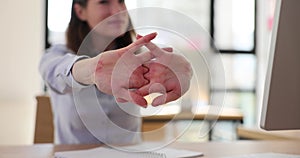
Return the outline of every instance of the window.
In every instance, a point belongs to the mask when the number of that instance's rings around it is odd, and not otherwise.
[[[226,87],[225,85],[226,97],[224,103],[226,107],[231,107],[240,108],[244,113],[244,124],[249,125],[253,125],[256,119],[255,110],[257,69],[257,61],[255,53],[256,29],[256,0],[211,0],[211,24],[210,29],[214,42],[215,47],[222,53],[222,59],[225,71],[225,77]],[[211,88],[211,93],[217,95],[224,90],[217,87]]]
[[[225,106],[239,107],[242,109],[247,106],[247,108],[254,106],[256,82],[256,66],[257,64],[255,52],[256,30],[256,0],[184,0],[186,1],[178,0],[125,0],[128,10],[143,7],[160,7],[175,10],[186,15],[194,20],[210,33],[214,40],[214,44],[221,53],[226,75],[226,85],[225,89],[228,95],[225,101]],[[61,43],[65,43],[65,33],[70,17],[72,0],[46,0],[46,42],[50,44]],[[217,93],[224,90],[214,86],[213,88],[209,89],[210,93]],[[247,122],[247,116],[245,116],[245,122]],[[203,96],[203,98],[210,98],[206,96]]]
[[[58,0],[46,0],[46,6],[47,4],[46,13],[46,25],[47,23],[46,30],[48,30],[48,31],[46,35],[47,40],[46,38],[47,45],[52,44],[64,44],[65,42],[65,32],[69,22],[71,14],[71,10],[72,0],[62,0],[64,1]]]
[[[254,53],[255,45],[255,0],[225,0],[227,1],[221,0],[212,0],[212,4],[211,29],[211,33],[214,39],[215,44],[218,49],[222,52],[227,53]]]

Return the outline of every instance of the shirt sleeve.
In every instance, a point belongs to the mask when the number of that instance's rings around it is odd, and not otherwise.
[[[87,56],[79,56],[74,54],[64,46],[62,45],[57,45],[59,46],[54,46],[47,50],[45,54],[42,56],[39,67],[40,74],[47,85],[52,90],[57,92],[58,93],[67,93],[73,90],[76,90],[88,87],[93,85],[84,85],[76,81],[73,77],[71,70],[75,62],[76,62],[83,59],[90,58]]]

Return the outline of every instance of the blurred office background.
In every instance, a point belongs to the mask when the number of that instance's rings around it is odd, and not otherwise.
[[[132,9],[142,7],[159,7],[175,10],[185,15],[199,23],[206,30],[211,34],[217,47],[220,51],[225,71],[226,81],[226,86],[221,88],[217,87],[204,87],[206,93],[201,94],[203,101],[202,103],[208,102],[209,95],[216,95],[226,90],[226,97],[224,101],[224,107],[236,108],[240,109],[244,116],[244,126],[258,126],[264,78],[266,69],[270,37],[275,0],[267,0],[263,1],[253,0],[188,0],[184,1],[176,0],[126,0],[128,9]],[[0,85],[0,144],[10,144],[14,145],[23,144],[29,144],[33,143],[35,121],[36,103],[35,96],[44,93],[44,86],[38,72],[38,63],[46,44],[64,43],[64,34],[70,15],[70,10],[71,0],[34,0],[30,1],[4,1],[1,6],[0,14],[2,21],[0,42],[1,40],[1,63],[0,70],[1,74]],[[234,140],[238,139],[232,124],[227,122],[222,122],[216,125],[215,136],[215,140]],[[196,121],[187,133],[182,139],[184,141],[195,141],[194,137],[190,138],[189,136],[196,135],[199,129]],[[44,33],[48,30],[48,34]]]

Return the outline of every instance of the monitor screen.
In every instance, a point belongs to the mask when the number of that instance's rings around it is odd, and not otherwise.
[[[295,129],[300,129],[300,48],[300,0],[278,0],[276,6],[272,36],[268,68],[266,77],[261,118],[261,128],[268,130]]]

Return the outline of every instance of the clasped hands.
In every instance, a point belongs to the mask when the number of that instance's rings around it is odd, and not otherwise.
[[[128,46],[123,48],[102,53],[96,57],[97,64],[93,78],[94,83],[100,91],[114,96],[118,102],[131,102],[139,105],[143,107],[147,107],[147,102],[144,97],[145,96],[152,93],[159,93],[163,94],[154,99],[152,103],[153,106],[158,106],[177,99],[181,97],[189,88],[192,75],[192,71],[190,63],[182,56],[174,53],[172,53],[172,48],[160,48],[150,41],[155,38],[157,34],[156,33],[152,33],[144,36],[137,35],[137,40]],[[136,55],[135,52],[139,50],[143,46],[150,50]]]

